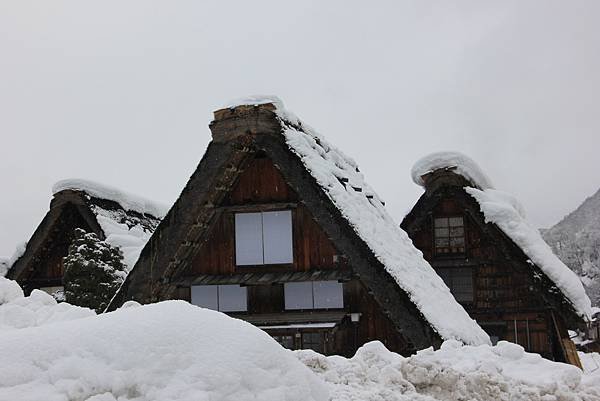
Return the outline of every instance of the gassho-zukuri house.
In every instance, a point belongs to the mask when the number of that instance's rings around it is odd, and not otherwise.
[[[456,339],[468,344],[487,344],[491,340],[454,298],[446,285],[389,215],[379,197],[365,181],[355,162],[286,110],[277,98],[241,101],[217,111],[211,124],[212,139],[197,169],[142,251],[138,260],[109,307],[114,310],[129,300],[147,303],[180,298],[197,305],[221,311],[260,327],[287,348],[310,348],[326,354],[352,355],[360,345],[372,340],[380,340],[391,350],[405,355],[430,346],[438,347],[444,339]]]
[[[491,181],[470,157],[454,152],[440,152],[424,157],[415,164],[412,171],[413,181],[424,188],[424,192],[400,225],[427,260],[449,287],[456,299],[490,336],[493,342],[505,340],[520,344],[529,352],[536,352],[549,359],[576,364],[580,361],[567,329],[584,329],[592,314],[591,303],[578,276],[559,260],[542,238],[538,230],[527,222],[523,208],[515,198],[508,194],[494,189]]]
[[[73,240],[77,227],[89,233],[94,233],[102,240],[120,249],[123,254],[123,261],[127,268],[131,269],[145,244],[168,209],[162,205],[111,187],[90,181],[78,179],[68,179],[56,183],[53,188],[53,197],[50,203],[50,208],[27,243],[22,253],[10,264],[6,277],[18,282],[27,295],[34,289],[39,289],[59,297],[63,289],[64,259]]]

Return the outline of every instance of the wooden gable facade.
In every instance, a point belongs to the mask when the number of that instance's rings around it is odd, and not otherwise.
[[[89,206],[84,194],[76,191],[66,190],[55,194],[50,205],[50,209],[28,242],[24,254],[16,260],[7,273],[7,278],[17,281],[27,295],[34,289],[40,289],[50,293],[60,291],[63,286],[63,276],[64,272],[63,259],[68,254],[68,248],[74,238],[75,228],[81,228],[88,232],[93,232],[104,240],[104,234]]]
[[[422,177],[426,190],[400,225],[408,233],[416,247],[422,251],[425,258],[445,281],[457,300],[490,336],[493,341],[505,340],[520,344],[528,351],[538,353],[547,358],[560,361],[577,362],[573,344],[569,339],[567,328],[582,328],[583,321],[575,312],[572,306],[555,285],[538,266],[534,265],[519,247],[494,224],[486,222],[478,203],[463,188],[475,186],[462,176],[448,169],[440,169]]]
[[[178,199],[144,248],[137,263],[109,307],[112,311],[130,299],[143,303],[172,299],[183,299],[197,305],[216,309],[249,322],[266,331],[284,346],[292,349],[310,348],[325,354],[352,355],[364,342],[380,340],[390,349],[405,355],[429,346],[440,346],[441,338],[362,241],[285,142],[272,104],[257,106],[244,106],[217,111],[211,126],[213,138],[199,165]],[[263,239],[255,262],[245,254],[257,237]],[[244,237],[245,224],[253,219],[259,222],[255,234]],[[270,255],[269,241],[277,242],[277,255]]]
[[[75,236],[75,231],[78,227],[89,233],[95,233],[100,240],[107,240],[111,230],[118,229],[116,241],[110,244],[119,247],[124,254],[124,263],[127,264],[128,253],[132,253],[138,242],[142,241],[140,231],[149,237],[160,221],[160,217],[156,217],[149,212],[157,213],[153,204],[147,211],[141,206],[149,201],[128,194],[130,204],[122,205],[116,194],[124,195],[122,191],[85,180],[67,180],[56,183],[66,187],[55,192],[50,203],[50,208],[26,245],[23,255],[16,260],[7,272],[6,277],[17,281],[27,295],[34,289],[40,289],[54,295],[59,299],[63,289],[64,259]],[[133,230],[131,235],[128,230]],[[140,210],[129,210],[135,208]]]

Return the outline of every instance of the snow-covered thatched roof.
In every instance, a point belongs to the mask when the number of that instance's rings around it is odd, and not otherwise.
[[[87,180],[77,179],[70,179],[57,182],[52,188],[53,198],[50,209],[26,245],[20,248],[12,259],[5,262],[8,271],[7,276],[16,279],[31,266],[36,251],[42,247],[56,224],[60,221],[63,208],[70,204],[75,205],[78,211],[91,226],[92,230],[104,238],[106,242],[117,247],[123,252],[125,266],[130,270],[135,263],[142,249],[166,213],[167,207],[121,190]],[[4,267],[0,264],[0,270]]]
[[[142,249],[168,210],[166,206],[116,188],[88,180],[78,179],[68,179],[57,182],[52,189],[54,196],[63,191],[74,191],[82,193],[86,196],[90,209],[94,214],[99,225],[104,233],[106,242],[121,249],[126,266],[131,269],[135,263]]]
[[[524,252],[527,257],[547,275],[570,302],[581,317],[591,319],[591,303],[578,276],[563,263],[559,259],[543,239],[539,231],[527,221],[524,208],[519,201],[509,194],[494,189],[490,179],[472,159],[467,156],[457,152],[437,152],[424,157],[415,163],[411,173],[414,182],[423,187],[424,183],[422,177],[439,170],[449,170],[465,178],[473,186],[464,188],[478,203],[486,221],[496,225]]]
[[[482,190],[468,187],[464,189],[478,202],[487,222],[494,223],[525,253],[532,263],[539,267],[554,283],[571,303],[579,315],[589,321],[592,315],[591,302],[578,276],[571,270],[555,255],[550,247],[543,239],[538,229],[528,222],[524,213],[524,209],[516,199],[509,194],[493,189]]]
[[[267,99],[276,106],[276,112],[280,119],[286,141],[291,150],[299,156],[307,169],[335,205],[357,234],[368,246],[376,257],[442,338],[447,339],[455,338],[470,344],[480,344],[489,342],[488,336],[456,301],[443,281],[423,257],[421,252],[415,248],[408,236],[390,216],[380,198],[367,183],[356,162],[331,145],[318,133],[284,108],[280,100],[273,102],[272,98]]]

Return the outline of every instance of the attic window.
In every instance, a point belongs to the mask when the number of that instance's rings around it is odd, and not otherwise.
[[[434,229],[435,251],[436,254],[459,254],[465,252],[465,243],[464,220],[462,216],[458,216],[456,217],[439,217],[434,219]]]
[[[236,266],[246,266],[272,264],[286,264],[293,263],[292,228],[292,216],[290,210],[250,213],[235,213],[235,234]]]

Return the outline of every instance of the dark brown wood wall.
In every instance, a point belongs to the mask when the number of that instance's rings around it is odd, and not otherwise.
[[[281,204],[281,209],[292,209],[293,243],[293,264],[288,266],[277,266],[279,270],[285,269],[299,271],[306,271],[312,269],[336,269],[344,264],[343,258],[337,257],[338,253],[328,238],[314,220],[307,208],[298,202],[298,196],[285,182],[281,174],[269,159],[259,158],[253,160],[240,176],[232,191],[221,207],[222,211],[213,226],[208,239],[200,248],[187,275],[204,274],[233,274],[241,270],[248,271],[248,267],[236,268],[235,263],[235,242],[234,210],[236,206],[244,206],[246,211],[258,211],[267,206],[271,207]]]
[[[268,158],[255,158],[244,170],[222,205],[217,206],[221,209],[209,233],[207,241],[201,246],[189,269],[184,275],[193,276],[203,274],[225,275],[238,273],[259,272],[269,269],[273,271],[300,271],[348,268],[346,259],[339,255],[332,243],[314,220],[309,210],[299,201],[300,197],[289,187],[275,165]],[[292,210],[293,238],[293,264],[280,266],[258,267],[235,267],[235,238],[234,215],[242,206],[244,211],[272,210],[276,205]],[[398,332],[387,316],[382,313],[378,304],[358,280],[353,280],[344,284],[345,311],[362,313],[358,323],[351,323],[349,318],[345,318],[342,324],[337,327],[333,335],[335,339],[326,352],[352,356],[359,345],[378,339],[392,350],[406,355],[414,351]],[[248,315],[285,313],[283,282],[267,285],[248,285]],[[189,288],[185,288],[179,294],[182,299],[190,300]]]
[[[90,232],[90,228],[75,206],[68,204],[63,210],[40,249],[36,250],[31,267],[24,272],[22,277],[16,278],[28,294],[32,289],[46,286],[61,285],[64,272],[63,258],[68,254],[68,248],[74,237],[74,232],[76,228],[81,228]]]

